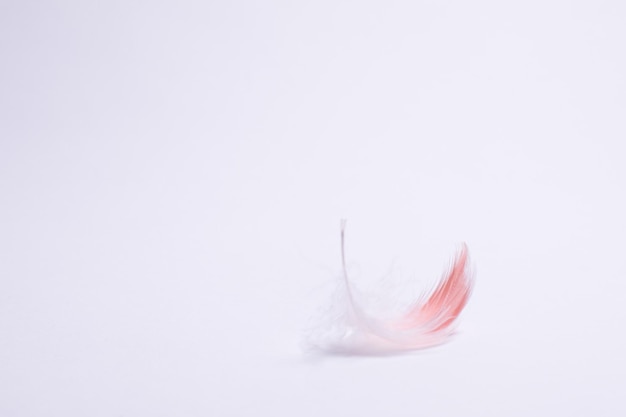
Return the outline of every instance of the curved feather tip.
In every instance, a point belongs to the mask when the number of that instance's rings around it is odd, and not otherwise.
[[[359,304],[355,302],[354,291],[347,273],[345,257],[345,220],[341,222],[341,248],[343,276],[342,294],[334,305],[334,309],[320,329],[309,339],[311,346],[325,352],[343,354],[392,354],[396,352],[426,348],[444,343],[454,331],[456,322],[471,294],[474,280],[469,258],[467,245],[463,244],[454,259],[450,268],[442,277],[432,291],[419,297],[398,317],[391,319],[382,319],[369,316]]]

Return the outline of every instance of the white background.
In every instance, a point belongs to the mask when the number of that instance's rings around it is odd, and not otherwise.
[[[555,416],[623,415],[626,411],[625,271],[626,6],[621,1],[193,1],[21,1],[1,0],[0,5],[0,417],[45,416]],[[308,358],[298,346],[303,332],[339,273],[339,218],[349,218],[347,249],[355,280],[383,277],[392,265],[396,279],[419,288],[439,276],[459,241],[467,241],[477,273],[476,288],[451,344],[405,356]]]

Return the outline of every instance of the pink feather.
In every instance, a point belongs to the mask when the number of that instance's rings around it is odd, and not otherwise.
[[[394,319],[388,320],[368,316],[355,301],[354,292],[347,272],[345,256],[345,227],[346,221],[342,219],[341,230],[341,249],[343,272],[347,304],[343,309],[343,313],[334,316],[332,337],[313,344],[324,351],[345,354],[387,354],[395,352],[425,348],[444,343],[454,331],[456,321],[467,303],[473,288],[473,275],[470,264],[467,246],[464,244],[456,256],[449,271],[444,275],[430,294],[420,297],[411,304],[405,313]]]

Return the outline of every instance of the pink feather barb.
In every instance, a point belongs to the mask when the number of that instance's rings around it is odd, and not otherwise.
[[[345,232],[346,220],[341,221],[341,252],[345,297],[341,298],[346,302],[331,316],[332,323],[326,323],[327,329],[312,342],[313,346],[323,351],[341,354],[387,354],[430,347],[446,342],[454,332],[456,321],[467,303],[472,291],[474,279],[470,264],[467,245],[463,244],[453,261],[451,268],[442,277],[434,289],[430,293],[420,297],[411,304],[405,313],[393,319],[380,319],[366,315],[362,307],[355,302],[354,291],[347,272],[345,252]]]

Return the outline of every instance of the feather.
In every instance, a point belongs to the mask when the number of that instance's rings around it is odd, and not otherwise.
[[[343,278],[343,284],[331,314],[327,315],[323,331],[315,333],[316,337],[310,338],[310,345],[325,352],[340,354],[387,354],[430,347],[446,342],[454,331],[456,322],[471,294],[474,281],[469,259],[468,248],[464,243],[456,255],[449,270],[445,273],[431,292],[419,297],[398,317],[391,319],[372,318],[356,301],[355,290],[347,274],[345,250],[345,234],[346,220],[341,221],[341,251]]]

